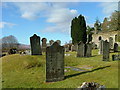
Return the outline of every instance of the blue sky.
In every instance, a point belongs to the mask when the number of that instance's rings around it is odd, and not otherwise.
[[[41,39],[45,37],[47,40],[48,41],[52,39],[53,40],[61,40],[62,44],[66,43],[64,42],[69,42],[70,39],[71,41],[70,28],[70,24],[72,19],[77,16],[81,14],[85,16],[87,25],[93,26],[97,17],[98,17],[101,22],[103,22],[104,17],[108,17],[114,10],[117,10],[117,3],[106,2],[74,2],[70,3],[70,2],[63,3],[57,2],[55,3],[51,2],[47,3],[37,2],[35,3],[31,2],[16,2],[12,3],[8,2],[9,3],[3,3],[0,7],[2,7],[2,19],[0,22],[0,28],[2,31],[2,36],[0,36],[0,38],[5,37],[3,36],[13,35],[17,38],[20,43],[24,44],[28,44],[30,43],[29,38],[31,36],[35,33],[41,37]]]

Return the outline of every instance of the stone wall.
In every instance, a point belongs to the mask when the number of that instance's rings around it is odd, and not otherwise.
[[[93,34],[92,37],[92,42],[96,42],[94,43],[98,45],[96,46],[99,47],[99,43],[101,39],[103,40],[107,40],[109,43],[109,38],[112,37],[113,39],[113,43],[115,43],[115,35],[119,34],[118,33],[118,31],[115,31],[111,32],[103,33],[101,32],[97,34]],[[116,42],[119,44],[120,46],[120,42]]]

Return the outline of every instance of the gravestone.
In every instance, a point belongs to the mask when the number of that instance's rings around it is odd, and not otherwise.
[[[87,57],[91,57],[92,53],[92,44],[91,43],[87,43],[86,46],[86,52],[85,56]]]
[[[112,55],[112,59],[113,61],[118,60],[120,60],[120,55]]]
[[[59,45],[57,42],[54,42],[52,45],[46,48],[46,82],[50,82],[59,81],[64,79],[64,47]]]
[[[85,55],[85,44],[82,42],[81,41],[78,45],[77,53],[77,57],[84,57]]]
[[[92,49],[97,49],[97,43],[96,45],[93,41],[92,43]]]
[[[41,42],[42,40],[42,52],[46,52],[47,43],[46,45],[47,39],[46,38],[42,38]]]
[[[42,55],[42,52],[40,42],[40,37],[35,34],[31,37],[30,38],[31,51],[31,54],[34,55]]]
[[[78,45],[76,44],[71,46],[71,51],[77,51]]]
[[[111,37],[110,36],[109,41],[110,49],[113,49],[113,38]]]
[[[103,42],[105,41],[101,40],[100,39],[99,48],[99,54],[102,54],[103,52]]]
[[[49,43],[51,46],[54,42],[54,40],[50,40]]]
[[[61,45],[61,41],[59,40],[55,41],[60,45]]]
[[[65,48],[65,52],[69,52],[69,45],[66,45]]]
[[[109,42],[107,42],[107,40],[103,42],[103,53],[102,57],[103,61],[109,61]]]
[[[114,43],[114,52],[118,52],[118,44],[116,43]]]

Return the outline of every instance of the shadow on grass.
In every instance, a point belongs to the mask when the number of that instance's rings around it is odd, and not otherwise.
[[[94,69],[90,71],[87,71],[74,74],[65,76],[65,80],[66,79],[76,76],[83,74],[92,72],[106,68],[111,66],[110,64],[109,66],[101,67]]]

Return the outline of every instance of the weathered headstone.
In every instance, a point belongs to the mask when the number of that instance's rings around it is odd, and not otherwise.
[[[56,42],[60,45],[61,45],[61,41],[60,40],[56,40]]]
[[[85,44],[82,42],[81,41],[78,45],[77,53],[77,57],[84,57],[85,55]]]
[[[46,52],[47,43],[46,45],[47,39],[46,38],[42,38],[41,42],[42,40],[42,52]]]
[[[87,43],[86,46],[86,52],[85,56],[87,57],[91,57],[92,55],[92,44],[91,43]]]
[[[114,43],[114,52],[118,52],[118,44],[116,43]]]
[[[102,54],[103,52],[103,42],[105,41],[101,40],[100,39],[99,48],[99,54]]]
[[[57,42],[54,42],[52,45],[46,48],[46,82],[50,82],[59,81],[64,79],[64,47],[59,45]]]
[[[54,40],[50,40],[49,43],[51,46],[54,42]]]
[[[109,42],[107,42],[107,40],[103,42],[103,51],[102,55],[103,53],[102,57],[103,61],[109,61]]]
[[[40,42],[40,37],[35,34],[31,37],[30,38],[31,50],[31,54],[34,55],[42,55],[42,52]]]
[[[78,45],[76,44],[71,46],[71,51],[77,51]]]
[[[69,52],[69,45],[66,45],[65,48],[65,52]]]
[[[110,49],[113,49],[113,38],[111,37],[110,36],[109,41]]]

